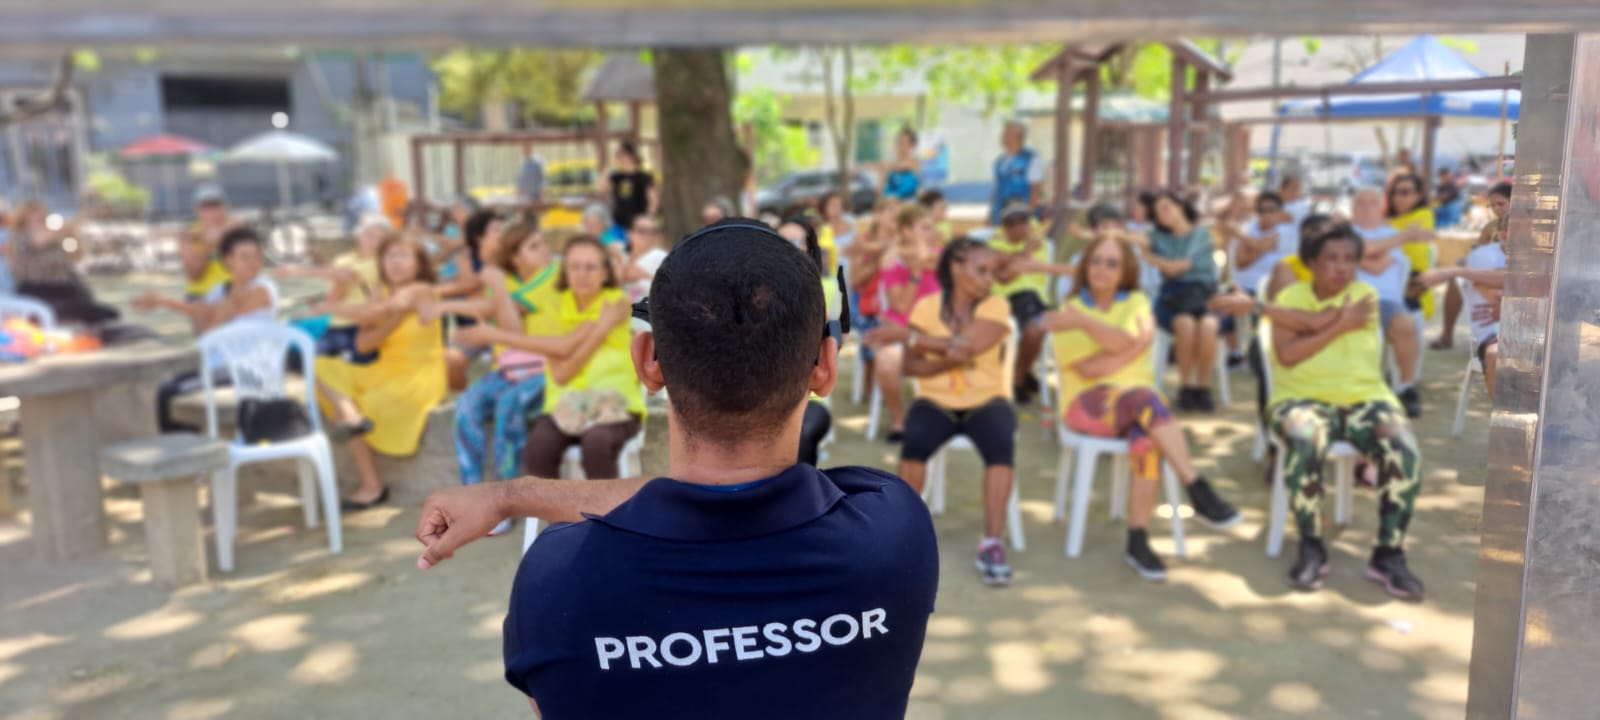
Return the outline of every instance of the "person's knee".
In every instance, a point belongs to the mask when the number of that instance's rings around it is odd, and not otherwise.
[[[1485,373],[1492,375],[1494,367],[1497,365],[1498,357],[1498,342],[1491,342],[1485,346],[1484,351],[1483,363],[1485,367]]]
[[[1214,338],[1219,334],[1220,325],[1217,317],[1213,315],[1205,315],[1199,319],[1198,326],[1203,336],[1207,337]]]
[[[1195,318],[1187,314],[1180,314],[1173,318],[1172,323],[1173,330],[1175,334],[1186,334],[1192,332],[1195,327]]]

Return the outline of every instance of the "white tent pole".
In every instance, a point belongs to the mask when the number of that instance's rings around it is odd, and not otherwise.
[[[281,160],[277,162],[277,169],[280,199],[280,205],[286,216],[292,201],[291,189],[287,163]]]

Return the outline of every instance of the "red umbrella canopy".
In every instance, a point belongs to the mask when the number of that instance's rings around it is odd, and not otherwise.
[[[124,157],[145,157],[204,154],[212,152],[216,149],[199,141],[174,135],[162,134],[135,141],[121,148],[117,153]]]

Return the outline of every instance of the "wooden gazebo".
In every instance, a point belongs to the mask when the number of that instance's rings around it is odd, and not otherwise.
[[[1130,145],[1136,167],[1131,168],[1123,192],[1131,197],[1137,187],[1162,184],[1177,188],[1199,177],[1203,153],[1206,103],[1192,99],[1190,95],[1208,93],[1214,82],[1230,81],[1232,74],[1226,65],[1190,42],[1181,40],[1164,43],[1172,53],[1172,86],[1166,128],[1166,170],[1164,182],[1158,182],[1160,126],[1147,124],[1131,128]],[[1097,139],[1100,129],[1101,67],[1125,46],[1126,42],[1104,43],[1071,43],[1032,72],[1031,80],[1057,82],[1054,173],[1052,178],[1059,204],[1064,204],[1070,194],[1071,120],[1073,94],[1079,81],[1084,84],[1082,159],[1078,198],[1087,200],[1094,193],[1094,174],[1099,160]],[[1186,168],[1182,158],[1186,127],[1190,151]],[[1189,68],[1196,70],[1191,89]],[[1230,167],[1237,160],[1229,157]]]

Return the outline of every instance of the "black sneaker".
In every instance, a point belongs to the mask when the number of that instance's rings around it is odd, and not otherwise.
[[[1210,387],[1199,387],[1194,389],[1194,409],[1203,412],[1211,413],[1215,411],[1216,407]]]
[[[1155,582],[1164,582],[1167,577],[1165,565],[1149,546],[1147,531],[1143,529],[1129,529],[1128,534],[1127,545],[1125,557],[1126,562],[1144,579]]]
[[[1227,358],[1227,368],[1230,372],[1242,369],[1248,364],[1243,353],[1237,352],[1230,352]]]
[[[1397,548],[1380,548],[1375,549],[1372,557],[1364,573],[1365,577],[1383,586],[1387,593],[1397,598],[1413,601],[1420,601],[1425,591],[1424,584],[1409,570],[1403,551]]]
[[[1024,406],[1032,403],[1035,393],[1027,387],[1026,384],[1014,386],[1013,391],[1014,402],[1019,406]]]
[[[1008,562],[1005,549],[1003,543],[995,543],[985,546],[980,546],[976,559],[976,566],[981,575],[983,583],[990,586],[1005,586],[1010,584],[1012,580],[1012,570]]]
[[[1236,508],[1219,497],[1206,479],[1200,475],[1186,488],[1197,517],[1204,523],[1215,529],[1228,529],[1238,524],[1243,517]]]
[[[1186,386],[1181,386],[1175,398],[1175,408],[1179,410],[1191,410],[1195,409],[1194,398],[1194,388]]]
[[[1289,572],[1289,580],[1292,586],[1301,591],[1312,591],[1320,588],[1330,569],[1327,553],[1321,540],[1316,538],[1302,537],[1300,541],[1298,559]]]
[[[1398,398],[1405,410],[1408,417],[1413,419],[1421,417],[1422,412],[1422,406],[1419,393],[1414,385],[1409,387],[1397,394]]]
[[[886,436],[886,442],[893,444],[897,444],[903,442],[904,434],[902,430],[890,430]]]

